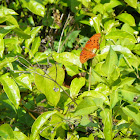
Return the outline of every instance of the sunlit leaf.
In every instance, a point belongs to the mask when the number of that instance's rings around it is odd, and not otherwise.
[[[52,115],[53,115],[58,111],[50,111],[46,112],[40,115],[35,121],[32,126],[30,139],[35,140],[36,140],[36,138],[39,134],[40,132],[39,131],[40,129]]]
[[[8,73],[5,74],[0,77],[0,82],[2,83],[3,87],[4,90],[10,100],[14,105],[17,109],[18,108],[20,101],[20,92],[18,87],[14,80],[10,77],[9,78]]]
[[[70,96],[73,98],[75,98],[78,94],[80,90],[85,84],[85,78],[81,77],[82,78],[77,79],[79,78],[74,78],[71,83],[70,88]]]
[[[134,1],[130,0],[124,0],[128,5],[134,8],[138,7],[137,6],[137,0],[132,0]]]

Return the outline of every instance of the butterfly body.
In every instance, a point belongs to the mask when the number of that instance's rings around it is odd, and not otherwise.
[[[87,42],[85,46],[82,50],[80,56],[80,62],[83,63],[84,63],[88,60],[92,58],[96,55],[93,51],[95,49],[99,49],[99,40],[101,36],[101,35],[102,34],[98,33],[94,35],[87,41]]]

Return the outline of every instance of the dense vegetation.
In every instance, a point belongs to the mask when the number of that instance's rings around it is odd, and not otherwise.
[[[136,0],[0,0],[0,92],[0,140],[41,140],[45,139],[50,140],[98,140],[102,139],[111,140],[127,140],[131,139],[135,140],[140,139],[140,101],[139,97],[140,93],[140,39],[139,35],[140,27],[140,3]],[[81,64],[79,59],[80,53],[85,44],[92,35],[97,33],[101,33],[100,48],[93,59]]]

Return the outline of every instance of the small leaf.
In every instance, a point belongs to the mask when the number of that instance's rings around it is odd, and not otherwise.
[[[21,74],[20,76],[16,77],[16,81],[24,87],[32,91],[32,88],[30,79],[28,75],[26,74]]]
[[[103,110],[100,114],[102,119],[102,121],[104,125],[104,130],[103,128],[104,135],[106,140],[112,140],[112,115],[111,111],[112,110],[107,109]]]
[[[4,17],[8,15],[18,15],[14,10],[7,8],[1,5],[0,8],[0,17]]]
[[[25,0],[21,0],[23,4],[23,6],[27,8],[32,12],[37,15],[44,17],[45,13],[45,6],[40,2],[36,0],[29,0],[31,1]]]
[[[0,77],[0,82],[2,83],[3,87],[4,90],[10,100],[14,105],[17,109],[18,108],[20,100],[20,92],[18,87],[14,80],[8,76],[8,73],[5,74]]]
[[[108,77],[111,77],[111,75],[115,69],[117,64],[118,64],[118,58],[116,53],[112,48],[111,46],[110,49],[105,61],[102,66],[103,71],[105,72],[103,73],[106,73]]]
[[[74,53],[68,52],[58,53],[54,52],[53,55],[54,60],[58,62],[59,63],[61,63],[65,65],[73,65],[73,64],[78,66],[81,67],[82,67],[82,65],[80,61],[79,56],[75,55]]]
[[[42,75],[42,73],[40,76],[40,73],[37,73],[34,75],[35,83],[38,89],[39,90],[44,94],[45,94],[46,97],[49,103],[50,104],[54,106],[56,106],[60,99],[60,87],[63,83],[65,75],[63,68],[59,67],[61,66],[56,65],[55,67],[55,65],[47,69],[46,75]],[[56,81],[60,86],[59,86],[54,82]]]
[[[0,57],[2,58],[3,57],[4,47],[4,41],[3,36],[4,35],[0,34]]]
[[[117,20],[118,19],[123,22],[127,23],[131,26],[136,26],[134,17],[130,14],[126,13],[122,13],[122,14],[117,16]]]
[[[49,111],[47,112],[46,112],[40,115],[35,121],[32,126],[31,130],[31,134],[30,139],[32,140],[36,140],[36,138],[39,134],[40,132],[39,131],[42,126],[46,123],[49,118],[57,112],[58,111]]]
[[[100,33],[101,31],[100,24],[101,16],[99,15],[97,16],[96,16],[91,19],[93,22],[93,26],[96,32],[96,33]]]
[[[5,138],[3,139],[14,139],[14,136],[13,131],[9,124],[5,124],[7,123],[3,124],[0,126],[0,137],[4,137],[1,139]]]
[[[24,133],[17,131],[13,131],[15,138],[19,140],[29,140],[29,139]]]
[[[140,113],[138,109],[137,108],[130,105],[127,106],[122,108],[123,112],[128,116],[133,119],[136,124],[139,125],[140,125]]]
[[[119,91],[122,95],[124,98],[125,99],[131,102],[133,102],[134,97],[139,94],[140,94],[140,91],[135,88],[136,87],[126,85],[121,89],[119,89]]]
[[[86,115],[92,113],[96,110],[98,109],[98,108],[95,103],[92,97],[85,97],[78,105],[74,113],[75,116],[80,115]]]
[[[79,78],[74,78],[71,83],[70,88],[70,96],[73,98],[75,98],[78,94],[80,90],[85,84],[85,78],[81,77],[82,78],[77,79]]]
[[[30,46],[30,45],[33,41],[36,35],[42,27],[43,26],[39,26],[34,28],[30,31],[31,38],[26,40],[25,41],[25,48],[26,46],[25,50],[25,54],[30,51],[28,50]]]
[[[132,0],[134,1],[130,0],[124,0],[128,5],[134,8],[137,8],[137,0]]]
[[[137,41],[133,35],[127,32],[123,31],[119,30],[121,31],[113,31],[106,35],[106,39],[122,39],[126,38],[132,42],[133,43],[137,43]]]
[[[13,57],[7,57],[1,61],[0,62],[0,70],[4,67],[9,63],[13,62],[17,60],[17,58]]]
[[[38,50],[38,49],[40,45],[41,41],[40,37],[36,37],[34,40],[34,42],[32,44],[31,51],[29,53],[29,59],[31,59]]]
[[[111,108],[113,108],[119,100],[118,93],[117,89],[116,91],[113,91],[110,96],[110,100]]]

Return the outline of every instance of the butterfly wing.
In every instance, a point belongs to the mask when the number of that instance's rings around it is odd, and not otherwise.
[[[81,52],[80,57],[80,61],[82,64],[86,62],[88,60],[94,57],[96,54],[91,51],[88,50],[84,48],[83,49]]]
[[[99,49],[99,40],[101,36],[101,35],[102,34],[98,33],[94,35],[93,35],[87,42],[85,46],[85,48],[89,49],[91,52],[94,48]]]

